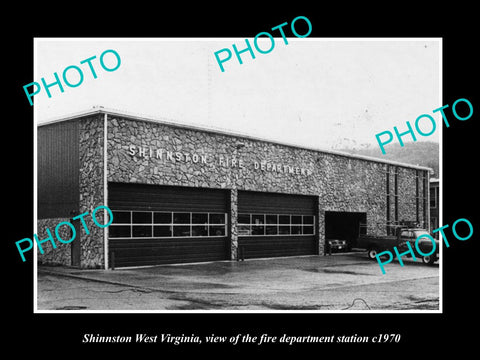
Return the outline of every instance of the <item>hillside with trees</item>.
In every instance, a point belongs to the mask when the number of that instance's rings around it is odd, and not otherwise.
[[[384,156],[382,153],[379,146],[371,146],[359,148],[351,148],[335,149],[337,150],[354,154],[369,156],[381,159],[391,160],[414,165],[426,166],[432,168],[434,172],[430,176],[437,178],[440,176],[439,171],[439,144],[434,142],[410,142],[401,147],[399,143],[389,144],[385,147],[386,154]]]

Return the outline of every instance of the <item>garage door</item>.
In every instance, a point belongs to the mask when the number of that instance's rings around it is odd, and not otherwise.
[[[238,192],[238,241],[239,247],[243,248],[245,258],[271,257],[318,254],[316,227],[317,220],[316,216],[318,207],[316,197],[254,192]]]
[[[109,227],[109,251],[113,252],[115,267],[135,266],[220,260],[229,259],[229,243],[227,229],[227,211],[228,205],[226,192],[221,190],[136,184],[109,183],[109,208],[113,211],[114,217],[113,223]],[[112,258],[109,265],[112,266]]]

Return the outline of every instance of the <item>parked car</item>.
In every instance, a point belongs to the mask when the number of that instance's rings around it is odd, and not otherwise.
[[[346,240],[338,239],[326,239],[326,253],[330,254],[333,252],[342,252],[347,251],[348,248]]]
[[[405,244],[407,240],[410,244],[412,249],[418,254],[415,244],[416,240],[422,235],[431,235],[424,229],[415,228],[411,229],[405,229],[401,230],[400,235],[401,239],[404,241],[398,249],[400,253],[404,251],[408,250]],[[418,248],[422,253],[427,254],[431,252],[433,247],[433,243],[429,238],[425,237],[421,237],[418,241]],[[439,247],[440,245],[438,240],[434,239],[435,241],[435,250],[433,254],[428,256],[423,256],[419,255],[424,263],[428,264],[432,264],[439,259]]]
[[[366,249],[368,258],[375,260],[378,253],[389,251],[395,256],[394,249],[392,248],[396,247],[399,253],[403,253],[408,250],[407,243],[408,241],[415,254],[415,255],[422,259],[423,263],[431,265],[439,259],[439,241],[435,239],[436,248],[433,254],[427,256],[423,256],[419,254],[415,246],[416,239],[420,236],[428,233],[425,229],[415,228],[409,228],[397,227],[395,229],[396,235],[379,236],[364,235],[360,235],[357,241],[357,248]],[[423,237],[418,240],[418,247],[422,253],[429,254],[434,246],[432,242],[429,238]],[[404,256],[411,257],[409,253]]]

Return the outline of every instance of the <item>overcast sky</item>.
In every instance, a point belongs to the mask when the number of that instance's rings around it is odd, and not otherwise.
[[[51,87],[52,98],[48,98],[44,90],[34,98],[36,118],[39,123],[65,115],[90,109],[95,105],[145,116],[207,127],[213,127],[273,140],[318,148],[331,148],[350,143],[376,143],[374,134],[398,126],[402,131],[407,120],[413,124],[417,117],[441,106],[441,45],[439,39],[349,39],[289,38],[286,46],[282,38],[275,38],[275,47],[269,54],[260,54],[254,49],[256,58],[252,59],[248,52],[242,54],[243,64],[239,64],[234,55],[229,61],[224,63],[225,72],[221,72],[214,55],[215,51],[235,45],[242,50],[245,46],[245,38],[223,39],[94,39],[52,39],[36,38],[35,81],[39,82],[43,76],[48,84],[54,81],[53,73],[57,72],[60,77],[67,66],[76,65],[83,69],[84,79],[80,86],[71,88],[64,85],[65,92],[61,93],[57,87]],[[99,64],[100,54],[108,49],[116,50],[121,58],[121,65],[115,72],[105,72]],[[81,61],[94,55],[98,56],[93,62],[98,78],[94,80],[87,64],[79,65]],[[439,130],[430,137],[418,137],[418,141],[439,141]],[[116,63],[110,53],[105,59],[111,67]],[[267,50],[270,44],[268,39],[259,46]],[[75,71],[70,71],[70,81],[75,82]],[[434,117],[438,122],[440,118],[438,112]]]

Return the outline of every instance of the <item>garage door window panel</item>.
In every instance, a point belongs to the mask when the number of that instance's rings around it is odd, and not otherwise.
[[[297,225],[292,225],[291,228],[291,234],[294,235],[301,235],[302,233],[302,227]]]
[[[279,215],[279,224],[284,225],[289,225],[291,223],[291,219],[290,215]]]
[[[314,216],[310,216],[306,215],[304,216],[303,217],[303,224],[306,225],[310,224],[313,225],[314,223]]]
[[[191,222],[191,214],[189,213],[178,213],[178,212],[173,214],[173,219],[174,224],[182,224],[180,225],[190,224]]]
[[[211,213],[210,215],[209,213],[209,218],[210,224],[215,224],[222,225],[226,224],[226,214],[222,213]]]
[[[303,234],[308,235],[314,235],[314,227],[312,226],[303,226]]]
[[[190,225],[174,225],[173,228],[173,236],[176,237],[190,237],[191,235],[190,229]]]
[[[113,217],[112,224],[109,229],[109,236],[113,238],[121,238],[125,237],[127,238],[131,237],[131,211],[112,211]]]
[[[290,235],[291,233],[290,225],[280,225],[279,228],[279,235]]]
[[[151,237],[152,235],[152,227],[151,225],[147,226],[141,225],[143,226],[133,226],[132,231],[132,237]]]
[[[154,226],[154,237],[172,237],[172,226],[170,225],[165,225],[161,226]]]
[[[125,237],[129,238],[131,235],[131,226],[129,225],[111,225],[109,231],[109,236],[112,238],[121,238]]]
[[[132,212],[132,237],[136,238],[137,237],[152,237],[152,212]]]
[[[227,213],[219,213],[197,212],[193,213],[187,212],[167,212],[145,211],[113,211],[114,219],[109,232],[110,238],[161,238],[184,237],[205,237],[226,236]]]
[[[225,236],[226,232],[225,226],[209,226],[210,236]]]
[[[261,214],[263,215],[256,214],[252,214],[252,224],[257,225],[261,225],[265,223],[265,215]]]
[[[192,224],[196,225],[207,224],[208,224],[208,218],[209,214],[207,213],[192,213]]]
[[[278,233],[278,226],[266,226],[266,235],[277,235]]]
[[[172,222],[172,213],[170,212],[154,212],[154,223],[157,224],[171,224]]]
[[[131,212],[129,211],[113,211],[113,219],[112,223],[115,224],[130,224],[131,222]]]
[[[208,225],[204,225],[202,226],[192,226],[192,236],[208,236],[208,233],[209,229]]]
[[[292,216],[291,218],[291,222],[292,224],[296,224],[297,225],[302,224],[302,216]]]
[[[135,224],[152,224],[152,213],[150,212],[132,212],[132,223]]]
[[[238,223],[239,221],[238,232],[238,236],[267,236],[290,235],[314,235],[314,216],[308,215],[291,215],[269,214],[247,214],[243,213],[238,215]]]

